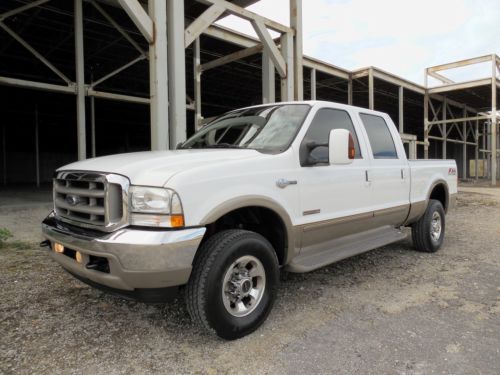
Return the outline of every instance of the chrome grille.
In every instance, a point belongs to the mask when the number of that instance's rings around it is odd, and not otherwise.
[[[79,172],[59,172],[54,180],[54,201],[55,213],[63,220],[76,225],[110,231],[126,224],[128,220],[127,213],[127,202],[128,182],[126,178],[117,175]]]

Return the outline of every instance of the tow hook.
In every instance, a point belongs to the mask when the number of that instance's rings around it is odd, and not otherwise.
[[[50,247],[50,242],[49,240],[45,240],[41,242],[40,242],[39,246],[43,248],[46,247]]]

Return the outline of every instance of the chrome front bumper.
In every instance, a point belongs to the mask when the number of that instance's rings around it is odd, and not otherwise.
[[[75,259],[67,255],[50,251],[51,257],[70,273],[106,287],[121,290],[132,291],[136,289],[157,289],[183,285],[187,283],[190,275],[195,254],[206,230],[204,227],[188,229],[163,231],[128,228],[124,228],[111,233],[102,233],[78,228],[58,221],[52,213],[42,222],[42,230],[44,237],[52,243],[56,242],[73,251],[79,251],[82,255],[82,262],[78,263]],[[87,268],[88,262],[91,256],[105,258],[109,265],[109,273]]]

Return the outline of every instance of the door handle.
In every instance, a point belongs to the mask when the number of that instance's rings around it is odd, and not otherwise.
[[[278,187],[283,189],[290,185],[297,185],[297,181],[295,180],[289,180],[282,178],[278,180],[277,179],[276,184]]]
[[[369,177],[369,171],[367,170],[365,170],[365,178],[366,182],[371,183],[371,181]]]

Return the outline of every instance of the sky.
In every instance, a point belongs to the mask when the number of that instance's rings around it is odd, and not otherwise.
[[[420,84],[424,83],[424,69],[430,66],[495,53],[500,55],[500,0],[339,0],[303,0],[303,16],[304,54],[350,70],[371,66],[377,67]],[[289,25],[289,0],[261,0],[247,9],[284,24]],[[476,67],[458,69],[448,72],[447,77],[459,81],[481,78],[491,76],[491,64],[481,64]],[[217,22],[223,25],[251,35],[255,35],[249,22],[230,16]]]

